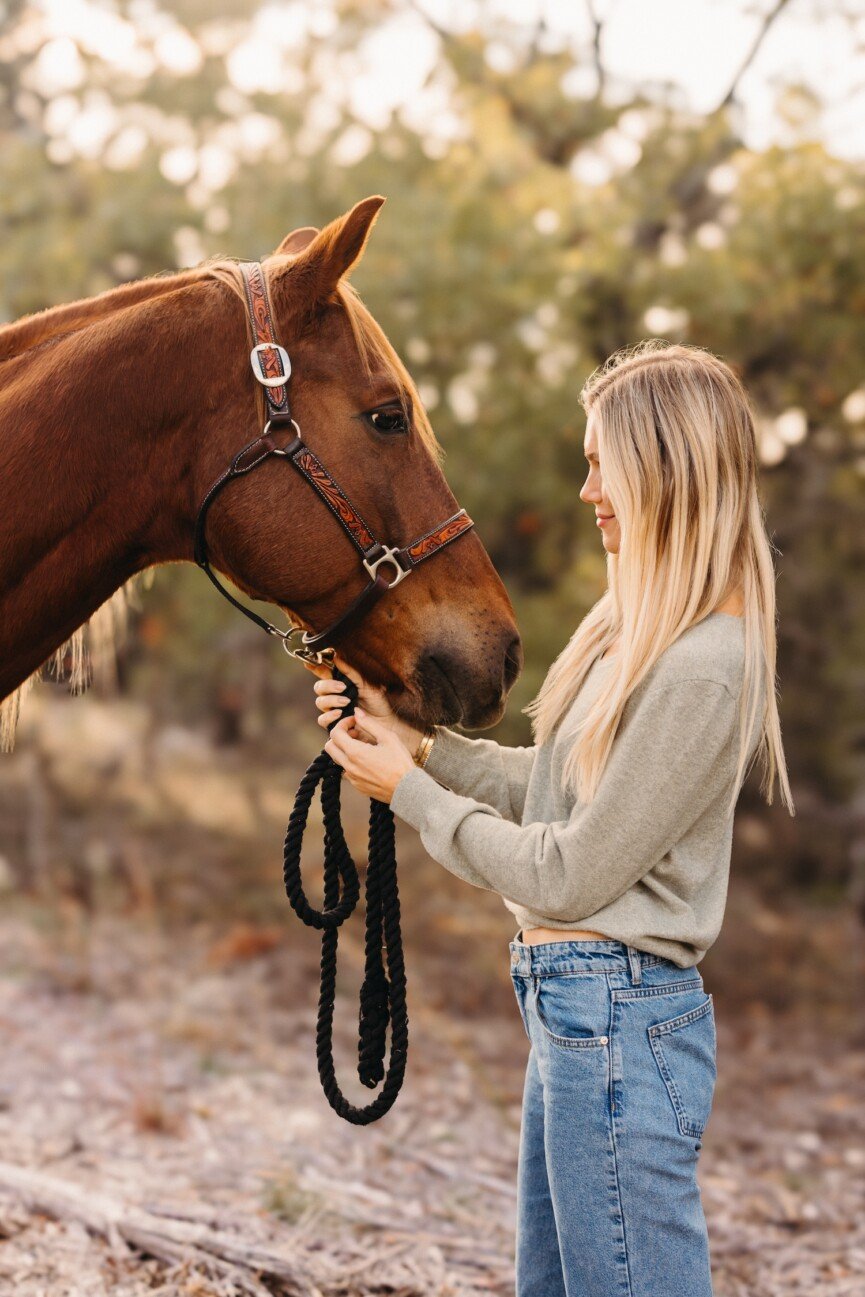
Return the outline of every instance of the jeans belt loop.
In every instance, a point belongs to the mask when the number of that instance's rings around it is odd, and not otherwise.
[[[637,986],[641,984],[642,976],[642,968],[640,950],[628,944],[627,949],[631,975],[632,983]]]

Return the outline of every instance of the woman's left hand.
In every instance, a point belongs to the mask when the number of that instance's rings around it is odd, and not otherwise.
[[[415,766],[412,754],[400,738],[378,719],[356,709],[354,716],[343,717],[334,726],[324,747],[334,761],[342,767],[350,783],[362,794],[388,804],[399,781],[406,772]],[[357,733],[369,735],[367,739],[357,737]]]

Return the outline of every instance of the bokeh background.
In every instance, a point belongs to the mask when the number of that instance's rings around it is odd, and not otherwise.
[[[615,348],[653,335],[705,345],[738,367],[759,413],[763,498],[778,571],[779,706],[797,817],[761,799],[752,775],[738,805],[728,921],[701,968],[719,1017],[719,1088],[700,1167],[719,1294],[860,1293],[865,1271],[862,975],[865,866],[865,7],[857,0],[588,0],[584,3],[308,0],[304,3],[7,0],[0,7],[0,320],[219,254],[262,258],[295,226],[325,223],[371,192],[388,198],[354,282],[413,372],[446,454],[445,471],[508,587],[525,641],[526,668],[492,737],[511,744],[531,741],[523,707],[606,579],[593,511],[581,504],[583,416],[576,399],[584,377]],[[294,918],[281,891],[281,839],[300,774],[321,746],[309,675],[236,615],[190,565],[155,571],[134,590],[118,654],[95,655],[92,687],[80,698],[49,677],[25,699],[15,752],[0,757],[0,1129],[8,1161],[0,1171],[0,1292],[121,1292],[467,1293],[512,1291],[513,1185],[526,1043],[508,980],[509,915],[495,895],[466,887],[425,857],[413,832],[398,826],[412,1037],[407,1087],[379,1130],[340,1124],[318,1091],[314,1056],[318,937]],[[370,1099],[351,1074],[363,949],[361,917],[342,938],[337,1018],[341,1080],[356,1103]],[[99,1229],[96,1192],[132,1211],[149,1207],[148,1231]],[[212,1239],[165,1241],[168,1220],[235,1239],[233,1260]],[[346,790],[352,845],[364,860],[366,806]],[[285,1273],[237,1256],[242,1242],[287,1260]],[[321,851],[310,844],[306,866],[315,900]],[[70,1201],[45,1189],[45,1171],[64,1181]]]

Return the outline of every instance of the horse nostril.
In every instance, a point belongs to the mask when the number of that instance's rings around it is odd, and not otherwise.
[[[506,690],[510,688],[518,677],[523,664],[523,651],[521,638],[518,633],[510,642],[505,652],[504,659],[504,681]]]

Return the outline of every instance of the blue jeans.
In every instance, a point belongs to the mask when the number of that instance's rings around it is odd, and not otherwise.
[[[713,1002],[696,967],[686,968],[613,939],[523,943],[521,930],[509,944],[512,980],[530,1048],[524,1085],[518,1171],[516,1259],[516,1297],[712,1297],[707,1229],[695,1172],[703,1135],[711,1109],[716,1075],[716,1041]]]

